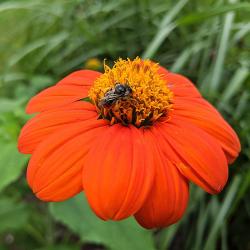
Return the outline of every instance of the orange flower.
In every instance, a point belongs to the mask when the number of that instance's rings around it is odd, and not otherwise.
[[[228,164],[234,161],[240,150],[240,143],[236,134],[213,106],[203,99],[199,92],[187,78],[171,72],[148,60],[143,61],[138,57],[134,60],[118,60],[112,69],[105,65],[105,74],[89,70],[82,70],[74,72],[53,86],[46,89],[31,99],[27,106],[26,113],[39,113],[24,126],[20,134],[18,145],[20,152],[32,155],[28,166],[27,175],[28,183],[37,197],[45,201],[61,201],[69,198],[84,190],[90,205],[96,214],[103,219],[121,220],[133,215],[144,228],[162,227],[172,224],[179,220],[185,211],[189,194],[188,180],[193,182],[211,194],[219,193],[226,184],[228,176]]]

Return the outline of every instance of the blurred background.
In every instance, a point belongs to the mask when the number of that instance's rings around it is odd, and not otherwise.
[[[250,111],[250,77],[249,73],[250,63],[250,1],[230,0],[191,0],[153,0],[24,0],[8,1],[0,0],[0,161],[0,250],[75,250],[79,249],[88,250],[106,249],[117,250],[159,250],[174,249],[211,250],[215,249],[230,250],[250,250]],[[42,89],[53,84],[69,73],[77,69],[87,68],[102,71],[104,58],[109,62],[120,57],[127,58],[138,56],[153,59],[169,69],[187,76],[195,83],[205,97],[218,108],[225,118],[239,134],[242,145],[241,155],[231,167],[229,181],[222,193],[216,196],[211,196],[191,184],[191,195],[188,210],[180,222],[168,228],[154,231],[144,230],[131,219],[116,223],[99,221],[90,211],[82,194],[63,203],[49,204],[38,201],[28,188],[25,178],[25,173],[28,157],[18,154],[16,147],[17,137],[21,127],[29,117],[24,111],[25,105],[30,97]]]

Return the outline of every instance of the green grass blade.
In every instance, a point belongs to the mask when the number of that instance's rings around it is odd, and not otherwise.
[[[250,3],[244,2],[242,3],[232,4],[215,7],[213,7],[209,10],[203,11],[197,13],[197,12],[180,17],[176,22],[179,27],[179,25],[182,26],[191,25],[197,23],[201,23],[199,22],[205,21],[209,18],[211,18],[220,15],[233,11],[246,11],[246,12],[250,10]]]
[[[170,11],[166,13],[166,14],[162,20],[161,24],[158,30],[158,31],[153,39],[146,49],[142,56],[142,58],[149,58],[153,57],[156,52],[159,48],[163,42],[169,34],[176,26],[176,25],[172,23],[177,14],[178,14],[188,1],[186,0],[180,0]]]
[[[218,233],[221,227],[229,212],[233,202],[235,198],[241,181],[241,177],[239,176],[235,176],[231,184],[223,202],[220,208],[219,212],[218,212],[211,229],[208,235],[204,248],[204,250],[210,250],[214,248],[212,247],[218,236]]]
[[[15,10],[26,10],[38,5],[39,3],[40,5],[40,1],[35,1],[31,2],[31,1],[26,2],[14,1],[16,2],[8,1],[10,2],[5,2],[0,4],[0,13],[3,12]]]
[[[249,100],[250,98],[250,94],[248,90],[245,90],[241,96],[241,97],[237,106],[234,112],[233,117],[235,119],[239,119],[244,113],[248,107]]]
[[[231,80],[228,84],[221,97],[220,100],[219,108],[220,108],[224,105],[228,105],[227,104],[232,98],[234,96],[239,92],[241,88],[249,74],[249,69],[243,66],[237,70]]]
[[[234,19],[234,15],[236,15],[232,12],[230,12],[226,14],[222,32],[218,50],[217,51],[217,57],[215,62],[211,80],[210,87],[210,93],[214,91],[219,89],[220,82],[223,72],[224,63],[228,46],[230,34],[232,27]]]

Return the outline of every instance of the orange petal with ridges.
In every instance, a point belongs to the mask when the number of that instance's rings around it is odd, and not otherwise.
[[[57,85],[50,87],[42,91],[35,96],[30,99],[26,108],[26,112],[29,114],[37,112],[40,112],[60,107],[74,102],[84,98],[87,97],[88,93],[87,89],[81,86],[67,85]]]
[[[177,169],[181,166],[184,168],[188,166],[186,162],[181,158],[177,151],[174,150],[174,149],[166,138],[165,129],[161,125],[159,126],[160,125],[156,126],[157,132],[153,133],[156,138],[159,144],[160,148],[160,150],[166,158],[170,160],[177,168]],[[197,172],[197,176],[193,176],[194,179],[195,177],[196,179],[195,183],[199,186],[206,190],[207,192],[212,193],[214,192],[214,189],[210,188],[211,187],[207,184],[204,184],[205,181],[202,179],[197,178],[198,177],[199,177]],[[189,176],[188,178],[191,180],[193,179]],[[191,171],[190,170],[190,175],[192,175]],[[154,129],[153,132],[155,129],[154,127]]]
[[[39,191],[38,190],[35,194],[40,200],[47,201],[51,201],[55,202],[62,201],[66,200],[74,196],[79,193],[83,190],[82,186],[82,182],[81,178],[78,177],[81,176],[82,169],[82,165],[83,165],[82,161],[77,161],[72,169],[66,170],[67,172],[63,175],[62,175],[54,181],[53,181],[45,187]]]
[[[70,125],[65,129],[63,129],[53,134],[39,144],[32,156],[29,163],[27,173],[27,179],[29,184],[33,191],[40,199],[48,201],[60,201],[71,197],[79,192],[82,188],[82,170],[84,159],[87,153],[92,146],[92,141],[106,130],[107,122],[100,120],[88,120],[90,121],[80,122],[76,124]]]
[[[199,128],[186,123],[178,119],[178,117],[174,117],[167,123],[157,127],[166,141],[167,140],[171,146],[178,155],[182,161],[176,165],[183,175],[201,187],[206,191],[212,194],[215,194],[220,192],[226,184],[228,176],[228,170],[227,161],[225,155],[217,141],[205,132]]]
[[[174,114],[185,123],[185,122],[194,124],[205,131],[215,139],[218,141],[224,151],[229,163],[231,163],[235,160],[239,153],[241,149],[240,143],[238,137],[234,131],[230,126],[213,106],[203,99],[175,98],[174,110],[175,110]]]
[[[33,152],[40,142],[44,140],[47,137],[55,132],[68,127],[71,124],[79,122],[82,122],[86,120],[97,118],[97,112],[90,109],[94,106],[89,103],[85,102],[77,102],[68,105],[64,108],[60,108],[42,112],[31,119],[25,125],[22,129],[18,139],[18,148],[21,153],[29,154]]]
[[[155,177],[153,187],[145,202],[142,207],[135,215],[136,220],[144,227],[147,228],[164,227],[172,224],[178,221],[182,216],[186,208],[189,196],[189,192],[188,183],[184,176],[181,175],[178,170],[170,160],[164,155],[159,147],[159,138],[157,138],[158,130],[153,129],[150,131],[145,130],[145,137],[146,141],[150,144],[152,149],[151,153],[154,157]],[[156,135],[151,134],[151,131],[155,134]]]
[[[187,78],[179,74],[176,74],[166,70],[165,68],[161,67],[160,66],[159,72],[165,80],[170,90],[172,90],[175,96],[186,97],[201,97],[201,95],[198,90],[192,82]]]
[[[154,169],[152,163],[152,157],[151,153],[143,140],[142,131],[132,126],[127,127],[117,124],[109,128],[100,139],[98,139],[89,153],[84,164],[83,177],[83,183],[86,195],[91,207],[99,217],[105,220],[111,219],[118,220],[126,218],[139,210],[146,198],[151,188],[154,176]]]
[[[101,74],[101,73],[96,71],[90,70],[79,70],[70,74],[58,82],[57,85],[71,85],[86,86],[87,90],[92,85],[96,78],[100,76]]]

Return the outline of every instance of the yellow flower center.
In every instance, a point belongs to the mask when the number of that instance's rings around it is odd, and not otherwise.
[[[166,82],[158,72],[159,68],[158,64],[154,63],[149,60],[141,60],[138,56],[135,60],[126,59],[128,60],[119,59],[112,68],[111,68],[105,64],[104,67],[105,72],[100,77],[96,79],[92,87],[89,91],[89,98],[93,101],[96,106],[101,118],[109,120],[111,125],[117,123],[121,123],[124,125],[133,124],[137,127],[152,125],[157,119],[167,117],[168,113],[172,107],[173,93],[167,86]]]

